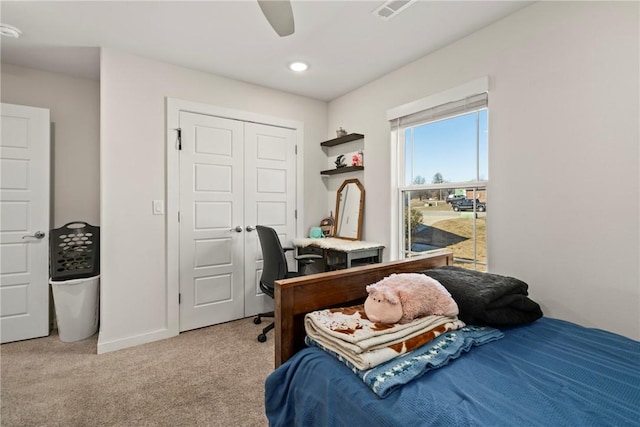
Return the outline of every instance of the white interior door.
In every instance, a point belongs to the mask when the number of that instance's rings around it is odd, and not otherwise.
[[[0,327],[0,338],[3,343],[49,335],[49,287],[48,280],[49,224],[50,162],[49,110],[8,104],[1,104],[0,171]]]
[[[295,236],[296,222],[296,132],[291,129],[252,123],[246,123],[245,129],[245,224],[252,226],[256,224],[273,227],[277,231],[283,246],[287,246]],[[254,230],[245,234],[246,247],[245,268],[246,285],[245,290],[245,317],[273,309],[273,300],[262,292],[258,286],[262,267],[262,255],[257,234]],[[291,252],[289,252],[290,268],[295,268]]]
[[[243,122],[187,112],[180,112],[180,126],[182,130],[182,148],[180,152],[180,228],[180,332],[240,318],[244,316],[243,279],[244,238],[243,215]]]
[[[179,155],[179,232],[180,332],[249,316],[273,309],[273,301],[261,292],[258,285],[262,266],[262,257],[255,226],[259,224],[275,227],[284,243],[294,237],[296,228],[296,132],[292,129],[223,118],[205,114],[179,111],[182,146]]]

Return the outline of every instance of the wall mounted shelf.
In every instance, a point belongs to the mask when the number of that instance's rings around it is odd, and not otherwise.
[[[324,147],[331,147],[349,142],[364,138],[364,134],[352,133],[347,135],[333,139],[322,142],[320,145]]]
[[[332,147],[358,140],[364,139],[364,135],[357,133],[352,133],[344,136],[325,141],[320,143],[321,147]],[[327,176],[346,173],[360,171],[364,170],[364,166],[345,166],[343,167],[326,170],[320,172],[322,176]]]
[[[345,173],[359,171],[364,170],[364,166],[346,166],[344,167],[327,170],[321,171],[321,175],[332,175]]]

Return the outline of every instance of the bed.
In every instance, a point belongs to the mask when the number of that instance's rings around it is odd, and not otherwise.
[[[271,426],[512,426],[607,426],[640,425],[640,343],[616,334],[584,327],[557,319],[542,317],[532,322],[498,328],[501,338],[472,348],[442,366],[428,370],[414,379],[391,390],[383,397],[373,392],[350,367],[319,347],[305,345],[305,314],[326,308],[350,306],[361,303],[367,295],[365,287],[394,273],[421,272],[450,265],[454,262],[449,252],[416,259],[391,262],[285,280],[277,282],[275,293],[275,369],[265,382],[265,411]]]

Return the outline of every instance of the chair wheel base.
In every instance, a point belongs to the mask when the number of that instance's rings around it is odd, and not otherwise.
[[[254,324],[258,324],[262,323],[262,321],[260,317],[257,317],[253,319]]]
[[[266,342],[267,338],[265,334],[260,334],[257,338],[259,342],[263,343]]]

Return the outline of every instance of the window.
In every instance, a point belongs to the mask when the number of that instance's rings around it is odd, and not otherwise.
[[[486,271],[486,233],[488,166],[488,95],[484,92],[477,95],[442,104],[401,117],[392,122],[392,133],[396,138],[398,171],[397,187],[398,201],[398,252],[401,259],[433,251],[448,250],[453,251],[455,264],[461,267]]]

